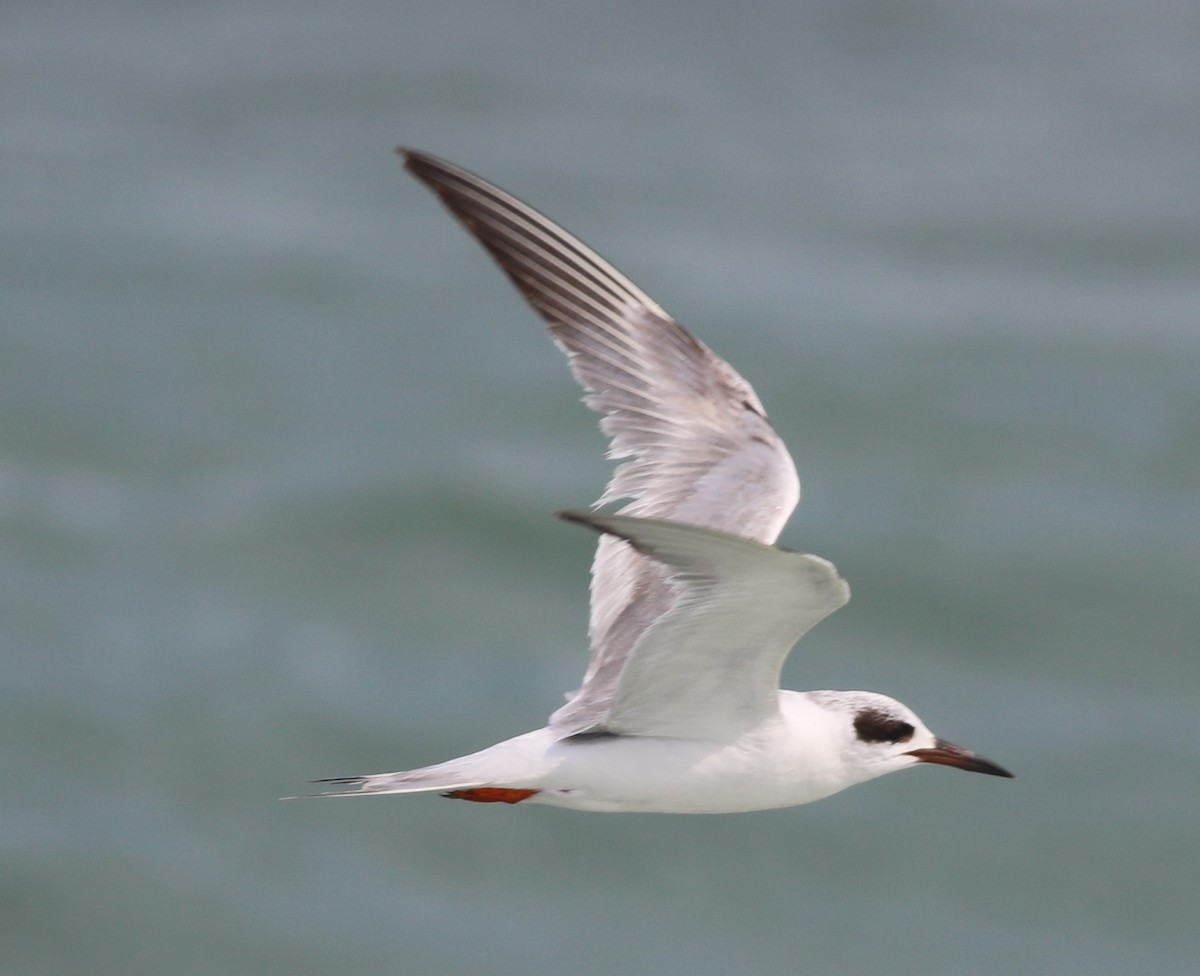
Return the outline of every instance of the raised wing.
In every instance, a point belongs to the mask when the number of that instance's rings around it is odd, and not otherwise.
[[[400,149],[406,168],[432,189],[488,251],[550,328],[551,335],[567,356],[573,374],[587,392],[585,403],[602,414],[601,428],[610,439],[609,457],[623,460],[597,504],[629,498],[622,513],[698,525],[766,543],[774,542],[799,498],[799,483],[791,457],[770,425],[755,392],[730,366],[700,343],[624,275],[571,234],[500,188],[458,167],[424,153]],[[626,657],[644,630],[671,607],[674,595],[660,566],[609,536],[600,541],[592,570],[589,665],[581,688],[552,718],[551,723],[564,736],[603,727],[607,704]]]
[[[665,567],[675,592],[672,606],[641,633],[616,679],[604,720],[604,729],[615,734],[725,739],[776,713],[780,669],[790,649],[806,631],[849,600],[849,588],[829,561],[724,533],[665,521],[566,511],[561,517],[624,540],[635,550]]]

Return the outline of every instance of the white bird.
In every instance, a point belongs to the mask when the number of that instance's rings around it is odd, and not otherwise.
[[[1009,778],[1011,772],[933,734],[907,706],[885,695],[860,691],[780,691],[780,669],[791,647],[805,632],[849,600],[849,588],[828,560],[772,545],[800,497],[795,466],[750,385],[620,272],[567,231],[496,186],[452,164],[418,151],[399,149],[407,169],[430,188],[488,251],[548,325],[611,442],[609,456],[624,459],[596,506],[627,498],[619,514],[563,512],[560,517],[602,533],[592,568],[589,663],[581,686],[543,727],[451,761],[412,770],[318,781],[337,787],[322,796],[431,792],[478,802],[541,803],[581,810],[689,813],[725,813],[801,805],[897,770],[930,763]]]

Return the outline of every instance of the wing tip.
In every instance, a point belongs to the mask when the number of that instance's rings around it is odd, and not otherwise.
[[[630,541],[627,536],[616,529],[610,520],[588,510],[559,510],[554,513],[557,518],[566,522],[583,526],[601,535],[612,535]]]
[[[393,151],[400,159],[404,168],[419,179],[425,179],[427,174],[431,172],[449,169],[449,164],[430,153],[404,146],[396,146]]]
[[[622,541],[639,553],[666,565],[666,561],[654,552],[652,547],[634,535],[633,528],[621,528],[621,522],[628,522],[633,524],[651,522],[655,520],[616,515],[610,516],[586,510],[561,510],[555,513],[557,517],[567,522],[588,528],[600,535],[613,537]],[[681,523],[680,528],[692,528]]]
[[[554,512],[554,516],[559,519],[566,522],[583,525],[601,531],[595,524],[591,513],[586,510],[561,509]]]

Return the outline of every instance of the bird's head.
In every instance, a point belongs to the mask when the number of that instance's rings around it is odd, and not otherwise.
[[[963,770],[1010,778],[1014,775],[997,764],[935,735],[911,709],[895,699],[872,692],[821,691],[810,693],[812,700],[831,713],[841,729],[845,762],[860,773],[864,780],[921,764],[945,765]]]

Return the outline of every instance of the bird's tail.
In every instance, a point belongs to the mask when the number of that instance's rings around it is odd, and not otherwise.
[[[435,792],[446,793],[461,790],[467,790],[484,785],[486,781],[480,781],[478,771],[471,771],[462,760],[458,759],[436,765],[410,770],[367,775],[338,777],[313,781],[317,783],[328,785],[330,789],[311,795],[320,797]]]
[[[478,752],[421,768],[368,775],[339,777],[314,781],[332,787],[314,796],[336,796],[438,792],[458,798],[487,802],[517,802],[537,792],[545,751],[555,738],[549,729],[539,729],[496,744]]]

